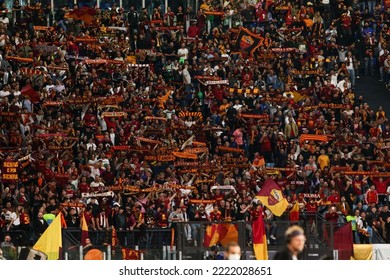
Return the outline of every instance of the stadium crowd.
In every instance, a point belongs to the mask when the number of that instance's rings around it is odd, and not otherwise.
[[[0,140],[2,173],[1,196],[0,240],[18,245],[34,243],[61,210],[64,214],[68,228],[79,228],[82,214],[90,230],[105,232],[114,228],[119,232],[139,230],[139,242],[146,241],[145,228],[175,228],[177,221],[252,221],[263,215],[267,225],[267,235],[270,242],[277,240],[277,221],[288,218],[288,213],[295,205],[299,205],[299,220],[315,221],[319,217],[328,222],[352,222],[355,243],[371,243],[374,235],[390,243],[390,213],[388,207],[390,192],[390,125],[383,107],[373,108],[360,96],[355,95],[356,82],[361,76],[376,75],[388,85],[390,81],[389,29],[390,1],[339,0],[303,1],[210,0],[200,1],[199,10],[184,6],[179,1],[163,10],[159,0],[138,11],[132,6],[128,12],[114,5],[109,9],[62,7],[52,16],[49,8],[37,1],[23,7],[15,0],[12,11],[0,6]],[[289,203],[286,216],[276,217],[254,198],[267,178],[272,178],[278,183]],[[185,230],[188,242],[196,246],[197,226]],[[92,235],[91,242],[106,243],[104,235]],[[127,243],[126,238],[118,235],[120,243]],[[14,232],[24,231],[23,239]]]

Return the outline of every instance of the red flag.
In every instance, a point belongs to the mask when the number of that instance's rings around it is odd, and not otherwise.
[[[350,260],[353,255],[354,255],[353,248],[353,236],[351,222],[348,223],[338,228],[334,231],[334,248],[339,251],[338,252],[338,258],[341,260]]]
[[[27,85],[21,89],[21,94],[29,98],[32,103],[38,103],[40,101],[40,97],[38,93],[38,92],[35,91],[29,83],[28,85]]]
[[[268,256],[267,243],[266,233],[264,224],[263,217],[260,215],[258,219],[252,222],[252,229],[253,247],[256,257],[257,260],[268,260]]]

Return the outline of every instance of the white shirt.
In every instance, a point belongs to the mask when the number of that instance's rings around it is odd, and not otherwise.
[[[15,226],[19,226],[20,224],[20,219],[15,212],[12,212],[11,214],[11,218],[14,220],[13,225]]]
[[[349,89],[351,87],[351,83],[349,82],[347,83],[347,87],[344,87],[345,80],[340,81],[337,85],[337,87],[343,92],[346,90],[344,89]]]
[[[183,71],[183,78],[184,84],[191,84],[191,76],[187,68],[186,67]]]
[[[389,194],[388,197],[389,202],[390,200],[390,186],[388,186],[387,191],[387,193]]]
[[[337,81],[338,75],[337,74],[333,74],[332,76],[331,74],[331,84],[335,86],[336,88],[338,83]]]
[[[110,133],[109,136],[110,134],[110,139],[113,145],[115,145],[115,133]]]
[[[239,104],[236,104],[232,107],[238,111],[243,105]]]
[[[86,147],[87,145],[87,149],[88,151],[91,147],[93,149],[91,150],[96,150],[96,144],[94,143],[87,143]]]
[[[353,62],[354,61],[352,57],[346,57],[345,60],[346,65],[348,70],[352,70],[354,69]]]
[[[337,34],[337,30],[335,29],[327,29],[325,33],[326,39],[328,41],[332,40],[332,38],[334,38]]]
[[[95,188],[104,187],[104,183],[102,182],[91,182],[90,186],[91,188]]]
[[[180,48],[178,51],[178,56],[181,57],[185,57],[183,58],[188,59],[188,54],[189,52],[187,48]]]
[[[9,96],[10,94],[10,92],[9,91],[5,91],[1,90],[0,93],[0,98]]]
[[[165,114],[165,115],[167,119],[171,119],[172,115],[175,114],[175,110],[174,109],[171,111],[167,109],[162,112]]]

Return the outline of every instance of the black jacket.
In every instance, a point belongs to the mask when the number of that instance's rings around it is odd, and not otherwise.
[[[33,228],[34,232],[38,237],[42,235],[45,230],[47,229],[48,225],[46,221],[44,220],[43,219],[43,223],[36,218],[33,223]]]
[[[274,260],[293,260],[292,255],[288,249],[287,247],[282,250],[277,252],[273,259]],[[298,260],[302,260],[302,254],[299,254],[298,256]]]

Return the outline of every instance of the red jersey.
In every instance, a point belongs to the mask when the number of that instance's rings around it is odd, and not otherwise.
[[[336,213],[328,213],[325,215],[325,219],[329,222],[337,223],[338,221],[339,215]]]
[[[214,212],[213,210],[210,214],[210,216],[209,216],[211,221],[221,221],[222,219],[222,215],[220,211]]]
[[[362,195],[362,182],[360,181],[353,181],[353,185],[354,191],[356,195]]]
[[[366,193],[366,200],[367,204],[375,203],[375,205],[378,201],[378,194],[376,190],[368,190]]]
[[[251,211],[250,216],[251,214],[252,221],[256,221],[260,218],[259,217],[263,216],[263,209],[261,208],[260,210],[256,210],[256,209]]]
[[[23,225],[29,225],[31,221],[30,218],[30,216],[26,213],[22,213],[20,216],[20,223]]]
[[[390,178],[389,178],[386,180],[381,182],[376,180],[373,180],[373,184],[374,184],[379,195],[380,194],[386,194],[387,190],[387,186],[389,182],[390,184]]]
[[[223,194],[218,194],[220,195],[214,195],[213,199],[216,200],[217,203],[219,204],[220,201],[223,200],[224,196]]]
[[[266,20],[266,16],[267,14],[265,10],[261,10],[259,8],[256,12],[256,16],[257,16],[259,22],[265,22]]]
[[[79,186],[80,193],[88,193],[89,191],[89,185],[86,183],[80,183]]]
[[[159,212],[158,214],[157,221],[157,225],[162,228],[166,228],[168,225],[168,221],[166,212]]]
[[[351,26],[352,20],[351,16],[350,16],[346,13],[344,13],[341,17],[341,19],[342,27],[346,28],[350,28]]]
[[[328,197],[328,201],[329,201],[333,204],[339,203],[340,199],[339,195],[337,194],[333,194]]]
[[[317,211],[317,206],[318,205],[314,204],[307,203],[306,206],[306,210],[307,212],[311,212],[312,213]]]

